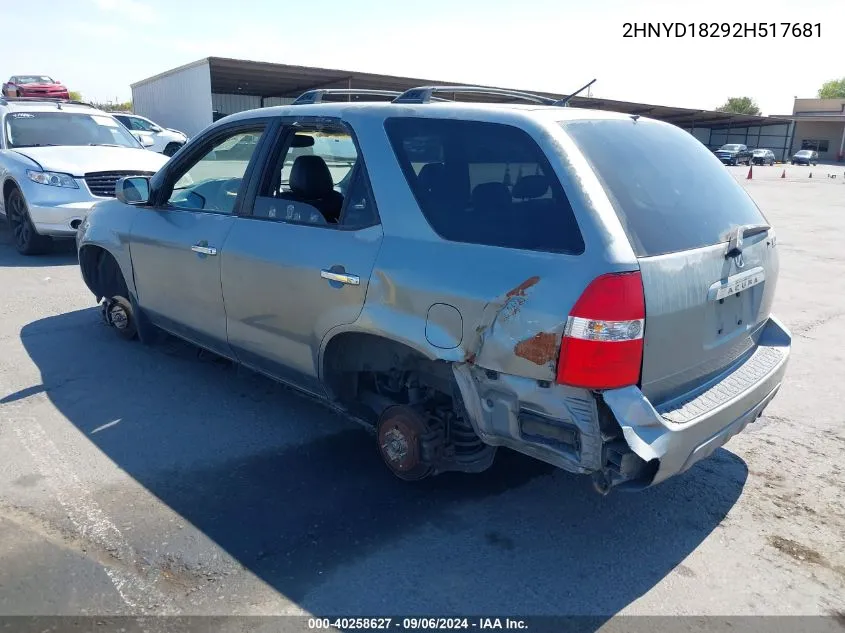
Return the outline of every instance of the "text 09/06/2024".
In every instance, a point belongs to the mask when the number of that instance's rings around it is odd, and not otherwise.
[[[699,23],[665,22],[627,22],[623,25],[623,38],[683,38],[687,37],[712,38],[808,38],[821,37],[821,23],[763,22],[753,23],[703,22]]]

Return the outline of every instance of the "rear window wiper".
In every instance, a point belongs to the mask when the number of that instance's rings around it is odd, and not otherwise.
[[[728,250],[725,255],[725,259],[736,257],[741,255],[743,246],[743,238],[750,235],[755,235],[767,231],[771,228],[769,224],[748,224],[738,226],[733,230],[730,238]]]

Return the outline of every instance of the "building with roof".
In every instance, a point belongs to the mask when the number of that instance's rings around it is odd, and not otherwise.
[[[134,111],[164,126],[181,130],[191,137],[222,116],[249,109],[288,104],[305,91],[317,89],[373,89],[399,91],[426,85],[460,85],[452,82],[366,73],[213,57],[209,57],[131,84]],[[672,123],[688,131],[712,150],[726,143],[742,143],[750,147],[771,149],[780,161],[789,154],[793,136],[792,117],[765,117],[577,96],[572,99],[571,106],[641,115]],[[501,101],[504,97],[492,95],[472,95],[471,100]],[[523,91],[554,98],[562,98],[568,95],[519,89]],[[455,100],[470,99],[465,95],[455,94]]]
[[[845,161],[845,98],[829,99],[807,98],[796,98],[793,107],[793,115],[786,117],[794,121],[794,137],[791,144],[791,154],[803,149],[814,150],[818,152],[820,160],[824,162]]]

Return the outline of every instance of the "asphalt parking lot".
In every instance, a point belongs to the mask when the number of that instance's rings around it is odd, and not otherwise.
[[[774,166],[730,169],[776,226],[782,263],[775,311],[793,331],[793,354],[785,385],[762,419],[688,473],[643,493],[597,496],[588,481],[502,450],[493,469],[481,475],[442,476],[413,486],[394,480],[382,465],[368,434],[327,410],[263,378],[206,357],[176,340],[152,349],[121,341],[103,324],[80,277],[72,246],[37,259],[16,254],[6,227],[0,228],[0,555],[0,615],[126,614],[486,614],[845,614],[845,343],[845,167]]]

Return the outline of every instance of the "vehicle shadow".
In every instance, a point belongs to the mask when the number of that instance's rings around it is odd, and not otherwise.
[[[500,451],[493,469],[479,475],[445,475],[413,485],[391,477],[376,454],[373,438],[329,410],[268,380],[224,363],[200,361],[194,348],[173,339],[156,348],[122,342],[89,309],[49,317],[25,326],[20,339],[42,375],[43,385],[31,385],[17,393],[0,394],[0,402],[17,401],[43,389],[60,413],[117,465],[246,568],[291,601],[317,615],[433,614],[593,615],[592,629],[648,592],[702,543],[719,525],[740,496],[748,473],[744,461],[724,449],[685,475],[641,493],[596,494],[587,481],[509,451]],[[96,498],[118,500],[109,512],[125,507],[120,489],[106,487],[94,492]],[[132,528],[132,539],[144,538],[141,518]],[[191,569],[186,552],[180,562]]]
[[[55,240],[51,243],[49,251],[43,255],[33,256],[24,256],[17,252],[14,247],[12,233],[5,219],[0,218],[0,267],[24,267],[31,268],[70,265],[78,265],[75,243],[72,239]]]

